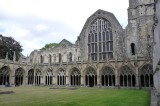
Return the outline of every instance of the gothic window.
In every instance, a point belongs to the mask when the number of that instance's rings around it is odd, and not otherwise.
[[[89,32],[88,37],[88,59],[92,59],[94,61],[98,60],[96,56],[98,56],[99,60],[112,59],[113,57],[113,38],[111,25],[108,20],[107,20],[103,18],[97,18],[91,25],[89,29],[91,29],[87,32]]]
[[[131,43],[131,54],[134,55],[135,55],[135,44],[133,43]]]

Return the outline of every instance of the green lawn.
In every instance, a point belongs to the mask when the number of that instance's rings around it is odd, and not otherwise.
[[[74,90],[68,89],[48,89],[51,87],[10,87],[6,88],[0,88],[0,92],[8,91],[12,91],[16,93],[8,94],[0,94],[0,106],[149,106],[150,100],[150,91],[148,90],[141,90],[121,89],[117,89],[97,88],[79,88]]]

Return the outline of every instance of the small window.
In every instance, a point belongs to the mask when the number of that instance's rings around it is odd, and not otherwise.
[[[135,44],[133,43],[131,43],[131,55],[135,55]]]
[[[43,56],[40,56],[40,63],[43,63]]]
[[[62,56],[63,55],[59,54],[59,62],[63,61],[62,60]]]

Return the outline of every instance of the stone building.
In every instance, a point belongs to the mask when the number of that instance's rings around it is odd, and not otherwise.
[[[154,0],[129,0],[128,17],[128,26],[124,30],[116,18],[112,13],[102,10],[98,10],[89,17],[84,25],[80,34],[77,38],[75,44],[73,44],[65,39],[64,39],[56,46],[48,50],[42,51],[34,50],[26,60],[27,61],[18,61],[0,60],[0,85],[4,85],[6,81],[14,85],[16,84],[21,85],[45,85],[68,86],[73,86],[96,87],[130,87],[141,88],[145,87],[150,88],[154,86],[153,83],[152,52],[153,50],[153,34],[154,18],[155,14],[154,9]]]

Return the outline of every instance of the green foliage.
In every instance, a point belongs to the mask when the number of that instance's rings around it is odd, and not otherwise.
[[[15,41],[14,38],[10,37],[7,37],[0,35],[0,59],[5,59],[7,52],[8,54],[8,58],[9,60],[13,60],[14,50],[16,54],[16,60],[18,60],[20,56],[20,52],[22,52],[22,47],[19,42]]]
[[[61,89],[49,89],[49,87],[11,87],[7,88],[1,88],[1,90],[0,92],[7,91],[11,91],[16,92],[11,94],[6,94],[0,95],[0,106],[149,106],[150,104],[150,92],[149,90],[145,90],[125,89],[117,89],[97,88],[81,88],[75,89],[73,90],[69,89],[69,87]]]
[[[56,46],[59,44],[57,43],[51,43],[47,44],[43,47],[40,49],[38,50],[43,51]]]

